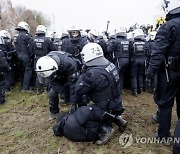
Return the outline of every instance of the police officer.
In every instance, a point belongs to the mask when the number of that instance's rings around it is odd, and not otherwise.
[[[149,63],[151,54],[152,50],[151,52],[152,49],[151,49],[153,45],[155,37],[157,32],[155,31],[151,31],[153,32],[150,32],[146,38],[148,51],[146,56],[145,67],[145,71],[146,73]],[[154,94],[157,84],[157,74],[155,74],[153,79],[152,79],[150,84],[146,86],[148,86],[149,89],[150,87],[153,92]]]
[[[174,99],[176,99],[177,109],[177,115],[179,120],[180,118],[180,81],[180,40],[180,0],[173,0],[168,2],[164,0],[164,7],[167,13],[166,16],[166,23],[161,26],[158,31],[156,35],[155,41],[152,47],[152,51],[149,66],[146,77],[148,82],[153,77],[156,72],[158,73],[158,81],[157,90],[155,91],[154,98],[155,103],[158,105],[159,112],[158,113],[159,118],[158,121],[159,125],[158,130],[156,137],[162,138],[166,138],[170,137],[171,118],[173,103],[174,105]]]
[[[116,39],[111,39],[113,40],[109,41],[107,49],[108,51],[108,53],[110,53],[114,56],[113,61],[113,62],[118,69],[120,78],[121,91],[123,90],[124,84],[124,78],[125,72],[127,69],[129,65],[129,56],[130,58],[129,49],[129,40],[127,38],[126,29],[122,27],[118,30],[116,30]]]
[[[81,51],[82,59],[82,60],[85,66],[84,73],[81,75],[76,84],[76,96],[77,100],[83,95],[87,95],[90,99],[103,113],[106,112],[113,114],[116,119],[119,119],[120,123],[120,125],[126,126],[127,122],[122,119],[119,115],[121,115],[124,110],[123,106],[122,105],[122,100],[120,96],[120,88],[119,75],[117,70],[114,64],[108,61],[103,55],[103,51],[100,45],[96,43],[88,43],[88,44],[84,46],[82,52]],[[106,124],[102,128],[102,133],[99,137],[97,144],[103,144],[111,137],[114,132],[114,129],[112,128],[111,121],[108,125],[105,121]],[[106,116],[108,117],[107,113]]]
[[[0,32],[0,36],[4,39],[4,43],[1,47],[2,50],[4,51],[6,59],[8,63],[11,67],[12,68],[11,71],[5,72],[5,77],[6,75],[5,82],[5,91],[9,91],[11,90],[13,85],[15,82],[15,74],[14,70],[16,65],[16,54],[15,49],[12,43],[10,34],[9,32],[5,30],[1,30]]]
[[[22,21],[18,23],[18,25],[16,29],[19,33],[17,37],[16,48],[17,55],[20,62],[21,62],[24,69],[24,74],[23,72],[21,91],[24,92],[28,92],[32,91],[30,89],[31,76],[32,77],[33,64],[32,44],[32,38],[29,33],[29,26],[26,22]]]
[[[62,45],[65,45],[64,41],[65,42],[69,40],[69,36],[67,31],[63,29],[62,32],[62,34],[60,38],[60,50],[62,50]]]
[[[140,94],[143,90],[144,84],[144,77],[145,65],[145,61],[147,50],[144,34],[142,30],[140,29],[136,29],[133,31],[134,35],[134,41],[131,41],[130,44],[130,51],[131,57],[130,55],[131,64],[130,62],[131,72],[131,83],[132,95],[137,96],[137,92],[138,93]]]
[[[46,34],[47,28],[43,25],[38,25],[36,29],[36,34],[33,38],[33,47],[34,61],[35,65],[37,61],[40,57],[47,55],[45,54],[47,54],[51,51],[56,51],[58,50],[57,46],[54,45],[52,41],[45,36]],[[36,85],[35,83],[36,93],[39,94],[40,92],[40,84],[38,79],[38,75],[36,78]],[[46,87],[44,87],[46,90],[47,86],[48,85],[43,85]]]
[[[87,38],[82,36],[81,35],[81,29],[76,25],[71,26],[68,30],[69,38],[71,38],[66,41],[62,42],[61,50],[71,54],[81,62],[81,58],[80,53],[85,44],[89,43],[87,42]]]
[[[67,84],[68,86],[68,94],[66,91],[66,99],[68,99],[68,96],[73,107],[75,104],[76,99],[75,92],[75,84],[78,78],[79,71],[78,66],[78,64],[75,58],[70,54],[65,52],[59,51],[51,51],[51,52],[47,54],[47,55],[40,58],[38,60],[36,64],[36,71],[40,77],[45,78],[49,77],[50,82],[49,83],[50,88],[49,95],[49,103],[50,107],[51,119],[52,119],[56,118],[59,112],[59,106],[58,108],[59,103],[59,99],[58,94],[62,92],[61,91],[64,85]]]
[[[114,52],[113,53],[111,49],[110,49],[112,42],[115,42],[116,40],[116,35],[114,31],[110,33],[109,32],[109,36],[107,42],[106,41],[107,47],[107,53],[108,54],[104,55],[106,59],[108,59],[110,62],[115,63],[115,59],[114,61],[115,57]]]
[[[0,105],[4,104],[5,102],[5,85],[4,83],[5,79],[4,72],[7,72],[11,70],[11,68],[7,62],[3,51],[0,49]],[[2,37],[0,37],[0,43],[1,45],[4,41]]]
[[[94,143],[97,141],[99,134],[99,129],[101,121],[102,115],[103,114],[101,110],[96,106],[94,105],[90,105],[92,106],[82,106],[78,108],[72,113],[66,112],[61,115],[58,117],[56,122],[53,127],[53,131],[55,135],[60,137],[63,136],[64,136],[70,140],[76,142],[88,142],[93,141]]]

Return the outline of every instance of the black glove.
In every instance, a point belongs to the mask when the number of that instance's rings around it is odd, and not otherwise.
[[[77,106],[76,105],[72,105],[70,110],[70,114],[74,113],[77,109]]]

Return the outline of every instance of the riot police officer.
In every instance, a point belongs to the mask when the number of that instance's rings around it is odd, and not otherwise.
[[[49,84],[50,88],[49,93],[49,101],[51,117],[52,119],[56,118],[59,112],[59,99],[58,94],[61,93],[62,88],[67,84],[68,85],[68,89],[62,89],[67,91],[66,94],[66,99],[70,99],[72,106],[74,106],[76,100],[75,91],[75,84],[78,78],[79,70],[78,63],[74,57],[70,54],[65,52],[59,51],[51,51],[51,52],[47,54],[47,55],[40,58],[38,60],[36,64],[36,70],[37,74],[43,78],[48,78],[49,76]]]
[[[11,68],[7,62],[3,51],[0,49],[0,105],[4,104],[5,102],[5,85],[4,83],[5,79],[4,72],[7,72],[11,70]],[[0,37],[0,43],[1,45],[4,41],[2,37]]]
[[[63,42],[62,43],[61,50],[71,54],[81,62],[81,58],[80,53],[85,44],[89,43],[87,42],[87,38],[82,36],[81,35],[81,29],[76,25],[71,26],[68,30],[69,38],[69,39]]]
[[[0,47],[3,51],[5,54],[6,59],[8,63],[11,67],[12,68],[11,71],[5,72],[5,77],[6,75],[5,82],[5,91],[9,91],[11,90],[13,85],[15,82],[15,75],[16,59],[16,53],[14,47],[12,43],[10,34],[9,32],[5,30],[1,30],[0,33],[0,38],[1,36],[4,40],[4,44]]]
[[[45,36],[46,34],[47,29],[46,28],[44,25],[38,25],[36,29],[36,35],[32,38],[33,42],[32,42],[34,58],[34,64],[36,64],[37,60],[41,57],[46,55],[47,54],[51,51],[56,51],[58,50],[57,46],[54,45],[52,41]],[[39,94],[40,92],[40,86],[41,86],[38,79],[38,75],[36,78],[35,89],[36,87],[36,93]],[[48,85],[43,85],[46,87],[44,87],[46,90],[47,86]]]
[[[118,30],[116,30],[116,39],[112,39],[112,40],[108,42],[108,46],[107,49],[109,54],[110,52],[113,56],[113,62],[118,69],[120,78],[121,91],[123,90],[124,84],[124,76],[127,69],[129,65],[129,56],[130,58],[129,49],[129,40],[127,38],[126,29],[122,27]]]
[[[22,80],[22,84],[21,89],[22,92],[30,92],[30,86],[32,74],[33,66],[33,62],[32,43],[32,38],[29,33],[29,26],[26,22],[22,21],[20,22],[19,22],[17,27],[16,29],[19,33],[17,37],[16,48],[17,55],[20,62],[21,62],[24,69]]]
[[[146,42],[143,31],[140,29],[136,29],[133,31],[134,35],[134,40],[130,42],[130,52],[131,56],[130,57],[131,63],[130,61],[131,73],[131,83],[132,95],[137,96],[137,93],[141,93],[143,91],[144,83],[144,78],[145,64],[145,60],[147,51]]]
[[[147,45],[148,51],[146,56],[145,67],[145,74],[146,72],[149,64],[151,53],[152,52],[151,49],[153,45],[155,37],[157,32],[155,31],[151,31],[153,32],[150,32],[146,38]],[[150,87],[153,92],[154,94],[157,84],[157,75],[156,73],[151,81],[150,85],[147,85],[149,89]]]
[[[158,131],[156,137],[162,138],[166,138],[170,137],[171,118],[173,103],[176,98],[177,110],[177,115],[180,120],[180,86],[179,88],[180,82],[180,40],[180,0],[173,0],[171,1],[164,1],[164,8],[167,12],[166,17],[166,22],[159,29],[156,35],[155,41],[152,47],[152,51],[149,65],[146,77],[148,82],[154,75],[157,71],[158,77],[158,81],[157,90],[155,91],[154,98],[155,103],[158,105],[159,112],[158,113],[158,124],[159,122]]]
[[[120,94],[120,88],[119,75],[117,69],[114,64],[108,61],[103,55],[103,51],[100,45],[96,43],[87,43],[83,48],[82,53],[81,51],[82,59],[82,60],[85,66],[84,69],[83,73],[78,80],[76,84],[76,97],[77,101],[82,95],[87,95],[90,99],[95,105],[97,107],[103,112],[101,113],[107,112],[114,115],[115,119],[119,119],[120,123],[120,125],[126,126],[127,122],[122,119],[119,115],[121,115],[124,110],[124,109],[122,105],[122,100]],[[114,132],[114,130],[111,125],[111,119],[110,122],[105,122],[104,128],[103,126],[102,129],[102,133],[99,137],[97,144],[104,144]],[[109,118],[108,114],[105,115]]]

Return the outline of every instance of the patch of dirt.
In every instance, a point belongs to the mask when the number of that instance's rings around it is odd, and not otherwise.
[[[42,93],[41,95],[31,94],[27,94],[19,93],[18,86],[10,93],[6,94],[8,102],[4,105],[0,105],[0,149],[2,154],[22,154],[26,153],[47,154],[72,154],[93,154],[100,153],[107,154],[105,153],[139,154],[143,153],[152,154],[168,154],[172,153],[172,146],[166,146],[162,144],[150,144],[136,143],[134,138],[153,138],[157,130],[157,125],[152,119],[152,115],[156,113],[157,107],[153,100],[153,94],[145,92],[137,97],[132,96],[130,90],[125,90],[123,94],[122,93],[123,104],[126,108],[125,112],[123,113],[122,117],[128,121],[128,127],[124,133],[128,134],[132,134],[133,141],[132,145],[126,148],[123,148],[119,141],[119,137],[123,134],[117,131],[114,136],[107,144],[102,146],[98,146],[90,142],[84,143],[74,143],[63,137],[55,137],[52,131],[52,127],[55,121],[49,121],[49,111],[48,98],[46,93]],[[172,126],[171,130],[173,134],[173,132],[176,120],[177,119],[175,109],[173,109],[172,120]],[[61,107],[61,112],[67,111],[71,106],[62,104]]]

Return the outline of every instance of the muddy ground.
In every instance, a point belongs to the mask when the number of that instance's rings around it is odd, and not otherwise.
[[[132,142],[127,142],[130,140],[125,140],[122,145],[122,140],[119,141],[120,135],[122,138],[122,133],[117,131],[112,139],[106,144],[102,146],[98,146],[90,142],[86,143],[74,143],[63,137],[55,137],[52,131],[52,127],[55,121],[49,121],[49,110],[47,93],[41,93],[39,96],[34,93],[21,93],[19,90],[19,86],[17,85],[12,92],[6,93],[7,103],[0,106],[0,154],[69,154],[105,154],[109,153],[114,154],[116,153],[121,154],[172,154],[172,145],[168,146],[163,144],[157,143],[146,143],[148,138],[153,138],[158,126],[152,119],[152,115],[156,112],[157,107],[153,101],[153,95],[149,92],[145,92],[137,97],[132,96],[130,90],[126,89],[122,95],[123,103],[127,110],[122,115],[128,122],[128,126],[124,134],[131,136]],[[174,128],[177,118],[174,106],[173,110],[172,121],[172,126],[171,131],[173,135]],[[70,106],[68,105],[61,105],[61,111],[63,112],[68,110]]]

